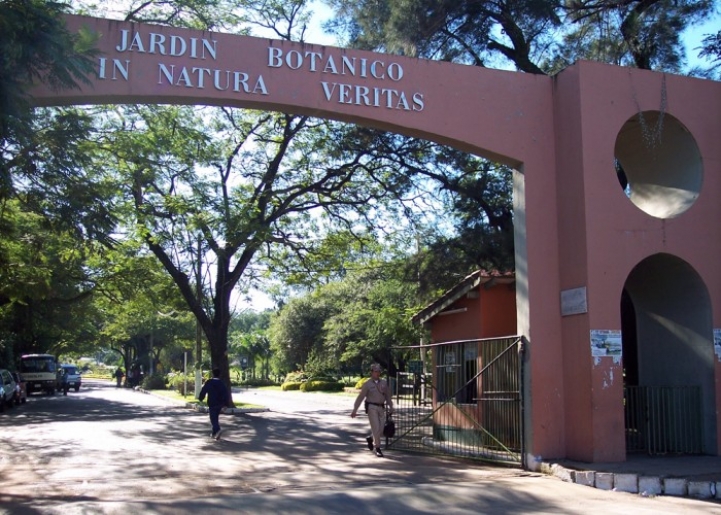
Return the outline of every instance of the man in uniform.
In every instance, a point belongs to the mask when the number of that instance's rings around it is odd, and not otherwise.
[[[363,384],[362,388],[355,401],[354,407],[350,416],[354,419],[357,415],[357,411],[361,404],[365,399],[365,405],[369,420],[372,435],[366,438],[367,444],[369,449],[375,452],[376,456],[380,457],[384,456],[381,450],[381,441],[385,420],[387,406],[389,415],[393,412],[392,396],[389,385],[386,380],[380,378],[381,372],[381,366],[375,363],[370,366],[371,374],[371,378]]]

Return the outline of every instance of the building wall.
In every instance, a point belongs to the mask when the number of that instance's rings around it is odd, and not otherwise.
[[[560,290],[587,287],[587,313],[561,316],[563,336],[563,365],[566,456],[587,461],[625,461],[623,405],[623,356],[593,356],[589,341],[591,330],[621,330],[620,298],[625,284],[633,268],[650,256],[666,254],[680,258],[691,266],[708,289],[714,327],[721,325],[721,269],[717,263],[721,245],[721,209],[721,155],[718,142],[721,137],[721,90],[719,83],[636,70],[628,70],[595,63],[580,63],[555,78],[555,98],[559,220]],[[639,111],[651,112],[660,110],[676,118],[693,136],[700,152],[704,171],[701,192],[692,207],[677,216],[663,217],[651,216],[634,205],[620,187],[614,168],[615,148],[620,131],[626,122],[637,118]],[[719,391],[719,356],[715,356],[715,369],[716,411],[721,411]],[[704,352],[713,353],[712,334],[703,334]],[[671,268],[656,274],[656,280],[662,282],[664,273],[677,273]],[[662,165],[648,162],[651,169]]]
[[[516,334],[516,293],[513,285],[505,284],[498,284],[486,289],[483,285],[472,292],[473,299],[467,295],[457,301],[445,311],[451,311],[465,309],[464,311],[433,317],[430,322],[432,342],[441,342],[498,337]]]

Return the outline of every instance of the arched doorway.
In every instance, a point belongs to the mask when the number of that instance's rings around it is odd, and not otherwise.
[[[711,304],[708,289],[696,271],[685,261],[669,254],[656,254],[641,261],[631,272],[626,281],[620,302],[622,323],[626,440],[627,452],[706,454],[717,453],[714,375],[714,357]]]

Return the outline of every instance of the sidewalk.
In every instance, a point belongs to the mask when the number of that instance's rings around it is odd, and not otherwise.
[[[664,456],[628,455],[626,462],[610,463],[586,463],[564,460],[554,463],[542,462],[537,466],[538,471],[558,477],[563,480],[600,489],[635,493],[647,496],[669,495],[671,496],[721,500],[721,456]]]

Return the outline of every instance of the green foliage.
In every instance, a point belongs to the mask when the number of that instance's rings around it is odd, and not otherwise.
[[[461,0],[450,2],[418,0],[329,0],[337,16],[326,25],[339,37],[347,39],[349,46],[486,67],[506,68],[510,65],[523,72],[553,74],[581,59],[600,61],[612,64],[679,73],[686,62],[681,37],[693,24],[705,22],[718,6],[714,0],[578,0],[560,3],[553,0],[505,0],[495,1]]]
[[[656,0],[652,1],[638,0],[620,3],[613,0],[590,1],[585,0],[568,3],[565,7],[568,14],[568,27],[553,69],[558,70],[579,59],[595,60],[625,66],[681,73],[686,63],[682,39],[685,30],[697,22],[703,22],[715,10],[715,2],[711,0]]]
[[[259,387],[270,386],[274,386],[278,384],[271,379],[259,378],[249,378],[237,383],[237,386]],[[235,385],[236,383],[232,383]]]
[[[323,347],[324,337],[324,322],[333,312],[339,309],[330,299],[319,294],[314,294],[304,297],[293,299],[286,304],[283,309],[272,318],[269,330],[271,348],[280,369],[291,370],[298,368],[305,369],[309,359],[315,349],[320,355],[325,351]]]
[[[387,52],[483,66],[488,62],[506,65],[510,62],[519,70],[531,73],[541,73],[533,59],[535,53],[549,45],[550,35],[560,23],[557,9],[558,3],[551,0],[505,1],[477,1],[429,2],[425,0],[407,0],[402,2],[391,0],[330,0],[337,17],[328,24],[336,33],[349,39],[351,46],[372,50],[381,49]]]
[[[0,141],[24,131],[16,122],[27,118],[29,108],[28,95],[29,85],[41,81],[54,89],[73,88],[88,81],[87,76],[94,68],[93,58],[97,52],[92,49],[94,42],[92,36],[86,33],[72,34],[65,28],[62,17],[68,6],[60,2],[40,0],[4,0],[0,5],[0,54],[3,58],[0,62]]]
[[[298,382],[298,383],[306,381],[308,377],[307,373],[301,371],[289,372],[284,379],[284,383],[287,382]]]
[[[300,390],[305,392],[318,391],[323,391],[332,392],[343,391],[344,386],[343,383],[335,381],[315,380],[310,380],[300,384]]]
[[[10,343],[14,356],[31,352],[48,352],[78,356],[90,350],[97,336],[97,311],[92,301],[95,287],[102,274],[88,264],[91,257],[97,253],[97,247],[77,239],[73,233],[53,226],[41,215],[27,211],[26,205],[14,199],[4,201],[0,216],[0,334],[0,338]]]
[[[194,375],[184,375],[181,373],[175,373],[173,374],[168,374],[166,382],[169,388],[175,390],[184,396],[188,395],[194,391],[195,387],[195,379]]]
[[[371,378],[369,377],[363,377],[356,382],[354,387],[357,389],[361,389],[363,385],[366,382]]]
[[[166,381],[166,376],[158,373],[153,373],[155,374],[145,376],[141,384],[142,388],[149,390],[163,390],[167,388]],[[193,381],[193,387],[194,385],[194,379]]]
[[[281,384],[281,388],[283,391],[287,391],[300,390],[302,384],[305,384],[301,382],[285,382]]]

